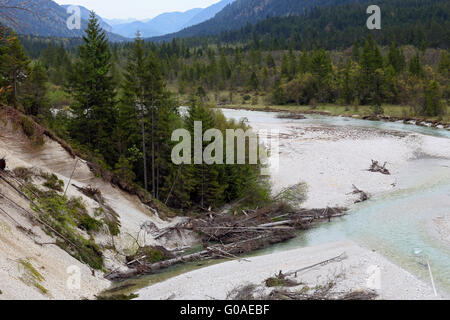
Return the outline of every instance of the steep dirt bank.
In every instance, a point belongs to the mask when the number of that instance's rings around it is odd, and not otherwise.
[[[49,175],[53,174],[65,184],[63,190],[67,187],[71,173],[75,170],[71,183],[67,191],[67,198],[79,198],[91,216],[95,218],[95,212],[99,207],[99,203],[81,192],[73,186],[84,187],[90,186],[101,191],[104,203],[116,213],[120,222],[120,234],[112,237],[102,232],[94,233],[92,237],[102,250],[105,272],[120,268],[125,269],[125,256],[137,249],[136,241],[142,246],[163,246],[170,250],[179,249],[192,244],[195,239],[187,230],[154,240],[159,230],[181,223],[182,218],[166,220],[161,218],[156,209],[142,203],[139,198],[96,176],[85,161],[73,157],[69,150],[60,143],[44,135],[39,143],[32,142],[24,133],[20,126],[3,114],[0,123],[0,158],[6,158],[6,168],[5,177],[9,178],[15,168],[30,168],[34,172],[43,172]],[[93,272],[88,266],[75,259],[55,244],[55,240],[42,231],[42,225],[30,219],[30,213],[35,213],[30,208],[30,202],[2,180],[0,184],[0,191],[5,197],[0,197],[0,261],[0,299],[79,299],[83,297],[90,298],[109,286],[109,282],[103,279],[103,272],[97,271]],[[71,266],[78,266],[81,271],[81,284],[80,289],[71,290],[67,285],[67,281],[71,279],[66,269]],[[40,189],[47,190],[40,185]],[[63,192],[57,192],[62,196]]]

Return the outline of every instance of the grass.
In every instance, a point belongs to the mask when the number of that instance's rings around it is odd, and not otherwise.
[[[45,280],[45,279],[37,269],[33,266],[29,260],[19,259],[19,263],[24,269],[24,275],[20,278],[22,281],[28,285],[31,285],[37,288],[39,291],[45,295],[48,294],[48,290],[44,287],[40,283]]]
[[[132,293],[128,295],[124,294],[108,295],[101,295],[97,296],[97,300],[108,300],[112,301],[117,300],[131,300],[136,298],[140,296],[137,294]]]
[[[91,217],[90,217],[83,203],[81,198],[73,198],[69,199],[52,190],[44,192],[29,182],[23,190],[34,202],[37,206],[32,206],[32,209],[37,212],[42,220],[51,227],[46,230],[49,234],[55,233],[54,230],[64,237],[65,241],[61,240],[57,240],[57,245],[78,260],[89,265],[94,269],[99,270],[103,269],[103,256],[100,248],[92,239],[91,232],[99,232],[104,223]],[[91,239],[86,239],[81,235],[80,230],[84,230],[91,235]]]
[[[51,190],[62,192],[64,187],[64,183],[63,181],[58,179],[58,177],[54,174],[41,173],[41,177],[45,179],[47,181],[42,185],[44,186]]]

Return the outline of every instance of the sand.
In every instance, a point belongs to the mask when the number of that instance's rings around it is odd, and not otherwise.
[[[305,182],[308,187],[308,198],[303,206],[307,208],[320,208],[328,206],[339,206],[350,207],[359,196],[352,194],[353,185],[375,197],[384,193],[398,190],[397,177],[405,172],[408,161],[415,158],[419,154],[436,157],[450,158],[450,139],[427,136],[417,134],[356,127],[328,127],[299,122],[287,122],[281,123],[272,123],[250,122],[250,125],[256,129],[280,130],[279,167],[272,166],[272,183],[274,193],[299,182]],[[392,175],[368,172],[372,159],[386,164]]]
[[[397,300],[432,299],[441,299],[443,296],[435,296],[429,284],[423,282],[401,268],[390,262],[379,254],[363,248],[352,242],[341,242],[287,251],[251,258],[246,261],[231,261],[190,272],[140,290],[138,299],[144,300],[148,299],[157,300],[173,299],[182,300],[199,299],[197,300],[225,299],[230,291],[237,287],[247,284],[254,284],[258,285],[281,271],[286,273],[310,266],[335,257],[345,252],[347,256],[345,260],[299,273],[295,279],[313,287],[337,276],[342,278],[336,289],[343,292],[358,290],[374,289],[379,295],[379,299]],[[373,275],[377,273],[379,269],[380,281],[371,281]]]

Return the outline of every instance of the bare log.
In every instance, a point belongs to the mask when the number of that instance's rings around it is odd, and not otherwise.
[[[340,255],[330,259],[325,260],[310,266],[306,267],[287,273],[285,276],[289,276],[294,275],[300,272],[315,268],[316,267],[323,266],[333,262],[339,262],[347,258],[347,256],[345,252],[341,254]]]
[[[372,160],[372,164],[370,168],[369,169],[370,172],[377,172],[381,173],[385,175],[390,175],[390,172],[386,167],[387,162],[386,161],[382,167],[378,161],[376,161]]]
[[[359,203],[364,202],[370,199],[370,196],[365,192],[361,190],[354,185],[353,184],[354,192],[353,190],[352,194],[359,194],[360,196],[360,198],[359,199],[355,201],[355,203]]]
[[[171,259],[151,264],[147,263],[143,263],[142,265],[135,268],[130,269],[124,272],[120,272],[114,271],[109,273],[105,275],[105,278],[109,280],[121,280],[137,276],[139,275],[150,274],[158,270],[172,266],[176,264],[181,263],[190,262],[198,260],[203,260],[208,258],[212,258],[214,255],[213,251],[218,250],[223,253],[224,251],[229,255],[233,255],[226,251],[241,244],[246,242],[258,240],[262,238],[261,236],[255,238],[246,240],[239,243],[234,243],[226,245],[221,248],[218,246],[211,247],[207,249],[197,253],[181,256]]]

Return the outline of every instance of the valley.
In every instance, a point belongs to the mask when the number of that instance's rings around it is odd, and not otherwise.
[[[202,313],[215,318],[216,303],[223,301],[270,301],[354,300],[449,300],[450,288],[450,103],[449,1],[439,0],[380,0],[375,6],[368,0],[237,0],[159,1],[73,0],[0,0],[0,300],[187,300],[182,309],[163,307],[168,315]],[[192,300],[210,300],[212,308],[193,306]]]

